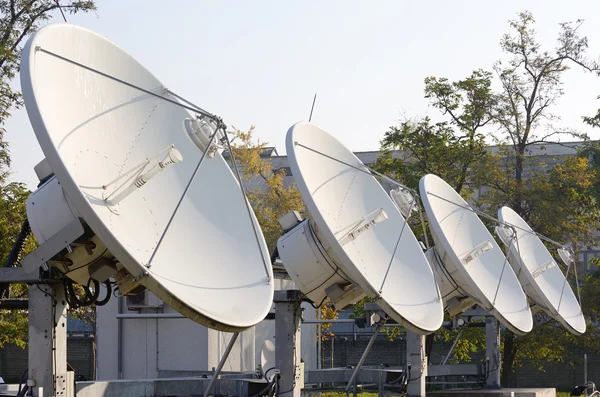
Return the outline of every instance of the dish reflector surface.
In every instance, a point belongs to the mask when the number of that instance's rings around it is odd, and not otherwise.
[[[185,131],[184,120],[193,116],[181,107],[137,90],[44,52],[49,51],[160,95],[167,95],[164,87],[149,71],[118,47],[100,36],[83,28],[63,23],[44,26],[30,39],[24,49],[21,64],[21,83],[27,112],[41,147],[64,192],[91,228],[123,266],[135,277],[141,277],[144,285],[166,303],[191,319],[212,328],[229,331],[245,329],[263,320],[271,307],[273,298],[272,269],[263,263],[270,263],[265,242],[253,213],[249,217],[245,198],[227,163],[218,152],[214,158],[206,157],[193,181],[192,175],[202,155]],[[105,203],[103,186],[170,145],[174,145],[183,158],[111,208]],[[177,211],[176,207],[191,179],[191,184]],[[253,228],[257,228],[258,239]]]
[[[528,224],[511,208],[505,206],[498,210],[498,218],[505,224],[514,226],[518,242],[514,241],[510,246],[509,259],[514,271],[518,274],[527,294],[537,305],[562,324],[571,332],[579,336],[586,332],[586,323],[580,306],[574,293],[560,268],[546,247]]]
[[[386,313],[415,332],[428,333],[438,330],[443,320],[443,307],[432,270],[420,246],[408,225],[403,229],[404,220],[399,211],[381,186],[357,157],[332,136],[318,126],[303,121],[291,127],[287,134],[286,145],[290,167],[321,241],[328,252],[342,268],[343,272],[347,275],[368,295],[376,298],[379,305]],[[387,220],[382,216],[378,222],[351,240],[343,239],[343,231],[364,218],[368,218],[381,208],[387,216]],[[379,292],[390,262],[389,272],[383,289]],[[401,232],[401,237],[394,256],[394,251]]]
[[[516,276],[497,243],[479,218],[457,192],[442,179],[429,173],[420,180],[420,195],[429,220],[430,229],[434,239],[435,247],[447,270],[458,284],[482,307],[500,320],[503,324],[516,333],[523,334],[532,330],[533,321],[527,298]]]

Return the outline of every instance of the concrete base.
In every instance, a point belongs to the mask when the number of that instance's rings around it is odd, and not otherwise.
[[[428,397],[508,397],[556,397],[556,388],[505,388],[503,389],[499,389],[491,390],[487,389],[483,390],[450,390],[430,392],[426,393]]]
[[[206,388],[211,380],[207,378],[187,377],[185,378],[177,378],[141,380],[119,380],[88,382],[77,382],[76,387],[78,397],[180,397],[202,397]],[[244,387],[244,382],[239,379],[234,379],[221,378],[215,385],[211,394],[236,396],[243,395]]]

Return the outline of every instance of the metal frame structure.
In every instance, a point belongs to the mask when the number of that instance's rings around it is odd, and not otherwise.
[[[43,278],[44,272],[26,273],[25,268],[0,268],[0,281],[11,283],[27,283],[31,285],[29,292],[29,368],[26,386],[29,395],[44,397],[49,396],[74,396],[77,387],[74,380],[74,372],[66,370],[67,334],[66,330],[67,307],[63,286],[58,279]],[[346,388],[332,386],[331,390],[336,390],[356,393],[365,386],[373,387],[381,395],[406,393],[410,396],[425,396],[426,378],[459,375],[467,373],[481,374],[480,366],[427,365],[425,350],[425,340],[423,336],[407,332],[407,369],[362,367],[380,328],[391,325],[376,304],[369,304],[365,306],[366,322],[377,327],[358,364],[352,369],[345,368],[309,371],[306,381],[310,383],[328,384],[343,383]],[[300,327],[303,322],[301,304],[305,299],[302,293],[296,290],[275,291],[275,315],[267,318],[275,319],[276,339],[276,366],[277,370],[273,387],[265,390],[265,380],[253,379],[252,374],[232,373],[221,373],[221,364],[208,379],[195,378],[192,383],[206,397],[214,390],[213,395],[234,393],[241,396],[252,396],[261,391],[266,395],[276,394],[283,397],[299,397],[304,387],[304,370],[300,356]],[[464,312],[464,316],[480,317],[485,316],[487,359],[486,388],[500,388],[499,322],[480,308]],[[122,314],[116,316],[120,321],[131,318],[186,318],[178,313]],[[306,323],[356,322],[352,319],[338,320],[307,320]],[[220,362],[224,363],[236,339],[234,335]]]

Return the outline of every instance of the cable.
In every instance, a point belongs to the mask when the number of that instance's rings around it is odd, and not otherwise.
[[[215,121],[220,121],[216,116],[209,113],[196,106],[195,107],[187,106],[181,103],[145,89],[111,75],[102,72],[98,70],[52,52],[44,49],[40,47],[35,48],[39,51],[55,57],[59,59],[77,66],[122,84],[163,100],[193,112],[199,113]]]
[[[330,259],[325,249],[313,228],[311,223],[309,220],[308,224],[311,235],[316,243],[317,248],[322,256],[324,257],[327,263],[332,269],[336,271],[336,272],[340,270],[340,267],[335,264],[330,263],[329,259]],[[338,273],[346,282],[351,283],[351,281],[343,275]]]
[[[58,303],[57,302],[55,298],[50,294],[40,288],[39,284],[35,284],[38,289],[44,294],[52,299],[53,303],[54,304]]]
[[[22,385],[24,380],[25,375],[28,374],[28,369],[26,369],[21,376],[19,382],[18,391],[17,396],[21,396],[22,389]],[[27,385],[24,386],[27,387]]]
[[[61,6],[60,7],[59,0],[55,0],[56,3],[59,9],[63,19],[66,24],[67,20]]]
[[[267,380],[268,380],[268,373],[273,370],[277,369],[276,367],[272,367],[268,369],[263,373],[263,378]]]
[[[101,300],[96,300],[95,305],[98,306],[103,306],[107,303],[109,302],[111,296],[112,288],[111,284],[109,280],[107,280],[104,282],[105,288],[106,286],[107,292],[105,298]]]
[[[105,249],[100,255],[91,261],[85,264],[84,264],[72,269],[70,269],[63,275],[67,276],[71,273],[84,267],[86,267],[94,264],[98,262],[104,255],[107,251],[107,249]]]
[[[276,374],[273,380],[269,382],[268,383],[266,387],[258,393],[250,397],[259,397],[263,396],[266,391],[274,387],[276,382],[279,375],[280,374]]]
[[[316,305],[312,302],[313,301],[309,302],[311,306],[315,308],[316,309],[322,308],[321,307],[327,298],[327,296],[326,295],[318,305]]]
[[[23,223],[19,232],[16,238],[12,248],[5,262],[4,267],[14,267],[18,265],[23,250],[31,231],[30,225],[28,220],[26,219]],[[10,283],[0,283],[0,298],[6,298],[10,297]]]
[[[278,257],[279,256],[278,249],[276,246],[270,258],[272,266],[273,265]]]
[[[70,307],[73,308],[88,306],[95,304],[101,306],[106,304],[110,299],[112,288],[110,281],[106,280],[104,284],[107,289],[107,294],[102,300],[98,300],[100,292],[100,282],[90,277],[86,286],[82,286],[84,293],[84,297],[80,298],[75,291],[74,286],[75,283],[69,279],[64,279],[63,284],[65,291],[66,300]],[[93,284],[93,293],[90,288],[90,284]]]

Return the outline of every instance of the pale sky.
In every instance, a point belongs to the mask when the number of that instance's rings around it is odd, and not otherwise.
[[[589,37],[589,55],[600,60],[600,2],[596,1],[412,1],[276,1],[219,1],[97,0],[98,13],[67,17],[69,22],[86,27],[111,40],[137,59],[173,91],[223,118],[226,123],[244,129],[255,124],[257,138],[277,147],[280,154],[285,154],[285,132],[295,122],[308,119],[314,92],[318,93],[313,120],[354,151],[377,150],[384,133],[402,117],[438,116],[438,111],[430,107],[423,96],[424,78],[430,76],[462,79],[478,68],[491,70],[494,62],[503,57],[499,45],[502,34],[508,32],[508,20],[516,18],[516,13],[527,8],[535,15],[539,41],[549,49],[554,47],[559,22],[586,19],[580,33]],[[581,121],[581,115],[593,115],[600,104],[600,77],[570,70],[564,78],[565,95],[553,111],[562,118],[559,125],[587,132],[595,139],[600,138],[600,131],[589,130]],[[32,167],[44,158],[24,109],[13,113],[6,126],[13,162],[11,179],[25,182],[33,190],[38,182]]]

